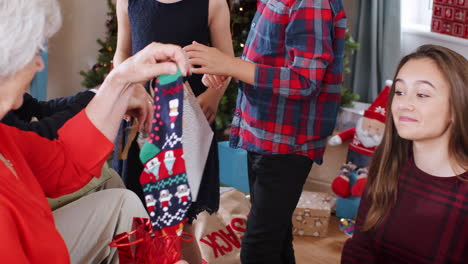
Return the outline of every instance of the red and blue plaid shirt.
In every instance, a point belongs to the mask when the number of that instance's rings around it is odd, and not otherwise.
[[[252,21],[251,27],[242,58],[256,64],[255,85],[241,83],[239,90],[231,131],[230,146],[236,148],[241,148],[261,154],[298,154],[307,156],[316,162],[321,163],[327,137],[333,132],[340,101],[340,93],[343,69],[343,59],[346,25],[346,17],[341,0],[258,0],[257,11]]]

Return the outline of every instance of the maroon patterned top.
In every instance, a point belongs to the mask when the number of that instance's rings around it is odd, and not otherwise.
[[[352,238],[347,240],[343,250],[342,263],[468,263],[468,181],[464,181],[457,177],[438,177],[427,174],[416,167],[412,157],[407,163],[400,176],[397,204],[391,210],[388,216],[378,228],[370,232],[359,232],[361,228],[370,205],[370,201],[366,197],[362,199],[358,214],[355,233]],[[468,180],[468,172],[465,172],[461,177]]]

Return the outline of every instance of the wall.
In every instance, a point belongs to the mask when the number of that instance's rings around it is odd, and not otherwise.
[[[351,33],[354,35],[353,33],[355,32],[355,28],[357,25],[357,15],[359,7],[359,1],[357,0],[343,0],[343,5],[345,12],[347,16],[347,26]]]
[[[99,46],[96,42],[96,38],[104,38],[106,33],[105,21],[106,23],[108,9],[106,0],[60,0],[63,19],[62,29],[49,41],[49,60],[48,79],[47,98],[53,98],[67,96],[83,90],[80,84],[82,78],[79,74],[79,70],[87,70],[96,62]]]
[[[468,40],[441,34],[430,32],[428,27],[421,26],[415,25],[409,25],[409,26],[402,28],[401,45],[401,52],[400,56],[403,56],[415,50],[419,46],[425,44],[434,44],[443,46],[454,50],[459,53],[468,58]]]

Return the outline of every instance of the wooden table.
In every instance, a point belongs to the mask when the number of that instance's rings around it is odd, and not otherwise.
[[[296,259],[296,264],[307,264],[311,263],[318,264],[331,264],[340,263],[341,253],[344,243],[349,238],[350,237],[339,229],[339,218],[333,215],[332,214],[328,228],[328,236],[321,238],[301,236],[295,236],[293,241]]]

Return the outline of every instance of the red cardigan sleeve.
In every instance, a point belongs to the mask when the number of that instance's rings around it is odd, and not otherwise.
[[[361,230],[370,207],[370,201],[365,193],[362,197],[356,220],[356,224],[354,232],[352,238],[348,239],[345,243],[342,254],[341,259],[341,263],[354,263],[359,264],[364,263],[368,264],[377,263],[377,257],[375,248],[374,237],[375,232],[373,231],[362,232]]]
[[[80,113],[65,123],[63,127],[58,131],[59,138],[53,141],[40,137],[20,137],[16,140],[33,172],[47,197],[56,197],[76,191],[90,181],[92,177],[100,177],[102,167],[113,147],[113,145],[91,122],[83,109]]]

